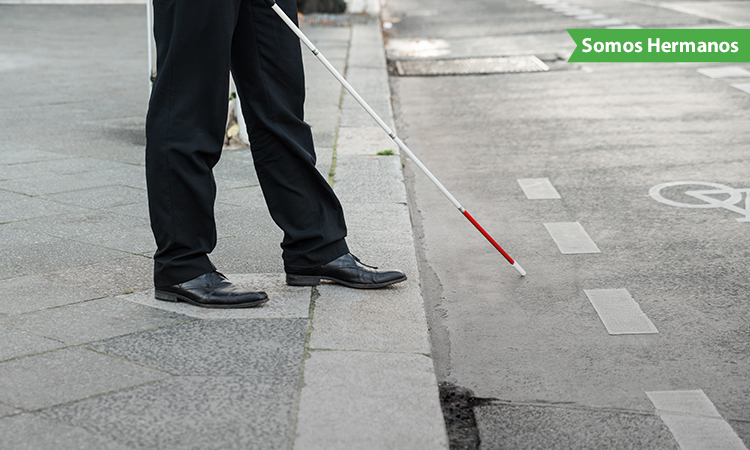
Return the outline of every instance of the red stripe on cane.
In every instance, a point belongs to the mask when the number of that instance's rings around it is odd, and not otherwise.
[[[461,212],[480,232],[505,258],[510,264],[514,264],[515,262],[500,246],[483,228],[466,210],[465,210]]]

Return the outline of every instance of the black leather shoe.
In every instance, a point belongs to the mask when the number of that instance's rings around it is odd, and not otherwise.
[[[241,288],[227,280],[223,274],[213,271],[182,283],[165,287],[156,287],[155,292],[155,299],[172,302],[184,302],[201,307],[212,308],[247,308],[261,305],[269,300],[266,292],[254,292]]]
[[[321,279],[329,280],[349,287],[365,289],[380,288],[406,280],[406,275],[399,271],[380,271],[375,267],[364,265],[354,256],[348,253],[333,261],[311,269],[299,270],[295,274],[287,273],[286,280],[288,285],[297,286],[311,286],[320,284]]]

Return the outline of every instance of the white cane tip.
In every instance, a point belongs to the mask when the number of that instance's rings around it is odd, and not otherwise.
[[[526,271],[522,268],[518,262],[514,262],[513,266],[518,272],[522,277],[526,276]]]

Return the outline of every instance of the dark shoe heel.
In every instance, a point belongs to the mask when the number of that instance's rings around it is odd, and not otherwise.
[[[293,286],[315,286],[320,284],[321,278],[317,276],[308,276],[288,274],[286,276],[286,284]]]
[[[156,290],[155,293],[155,298],[159,300],[173,302],[178,302],[179,300],[176,294],[165,291]]]

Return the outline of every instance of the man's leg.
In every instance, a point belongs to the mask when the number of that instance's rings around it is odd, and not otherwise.
[[[315,167],[315,156],[311,130],[303,119],[305,89],[301,50],[299,40],[263,0],[242,0],[232,44],[232,70],[245,115],[256,169],[271,216],[284,232],[282,247],[286,271],[320,266],[349,252],[345,242],[346,228],[342,208],[331,187]],[[277,3],[296,21],[296,0],[282,0]]]
[[[154,30],[157,46],[158,69],[149,106],[146,127],[147,134],[146,165],[150,217],[158,249],[155,255],[155,286],[165,286],[177,284],[214,270],[207,256],[216,245],[216,233],[213,210],[216,191],[212,170],[220,156],[226,119],[231,33],[236,16],[233,1],[179,0],[154,0]]]
[[[262,0],[242,0],[238,21],[232,44],[232,67],[246,119],[257,173],[272,217],[284,232],[283,255],[288,285],[318,285],[323,278],[354,288],[379,288],[405,280],[407,276],[397,271],[380,271],[362,264],[349,253],[345,242],[346,230],[342,207],[330,186],[315,167],[315,155],[310,127],[303,120],[305,89],[300,42],[296,36]],[[296,22],[296,0],[277,0],[277,4]]]

